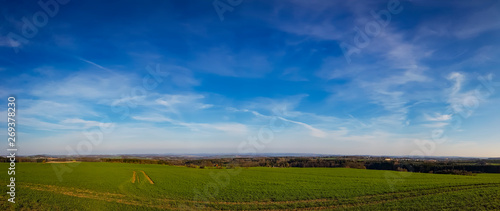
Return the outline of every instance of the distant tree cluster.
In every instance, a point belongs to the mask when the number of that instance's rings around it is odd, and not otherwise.
[[[101,159],[99,159],[103,162],[121,163],[125,163],[144,164],[160,164],[167,165],[171,165],[173,164],[169,162],[164,160],[160,160],[144,159],[135,159],[129,158],[121,159],[103,158]]]
[[[397,162],[399,161],[370,161],[365,164],[368,169],[387,170],[406,171],[411,172],[428,173],[445,174],[468,175],[474,175],[474,173],[500,173],[500,165],[491,165],[479,162],[474,164],[467,163],[467,164],[452,161],[448,162],[435,162],[413,161]]]

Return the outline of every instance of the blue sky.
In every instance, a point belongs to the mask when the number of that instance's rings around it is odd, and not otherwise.
[[[446,156],[500,156],[499,116],[500,3],[496,1],[247,1],[238,2],[217,1],[65,1],[60,0],[45,9],[34,1],[2,1],[0,21],[0,97],[17,96],[18,149],[21,154],[205,153],[301,153]],[[7,112],[1,112],[0,117],[5,122]]]

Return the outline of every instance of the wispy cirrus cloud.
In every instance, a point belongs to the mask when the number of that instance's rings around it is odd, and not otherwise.
[[[60,123],[68,125],[79,125],[79,127],[85,129],[93,127],[98,127],[109,128],[113,126],[113,123],[106,123],[102,122],[85,120],[77,118],[72,118],[74,119],[66,119],[60,122]]]
[[[186,95],[164,95],[159,98],[155,100],[155,103],[165,107],[167,109],[165,111],[179,114],[179,109],[194,109],[196,110],[201,109],[205,109],[213,107],[213,105],[211,104],[206,104],[201,102],[201,100],[205,98],[205,96],[197,94],[188,94]]]
[[[436,113],[435,115],[431,116],[427,114],[425,115],[425,119],[428,121],[446,121],[451,119],[452,118],[452,114],[440,114]]]
[[[175,125],[187,127],[193,131],[214,130],[228,133],[243,134],[247,133],[248,131],[246,126],[242,124],[238,123],[202,123],[184,122],[166,117],[157,115],[153,116],[133,116],[132,119],[141,121],[156,122],[158,123],[163,122],[167,122]]]
[[[58,81],[50,81],[36,85],[30,94],[35,96],[44,97],[62,97],[86,99],[97,99],[116,98],[123,94],[130,92],[132,86],[131,83],[131,76],[127,76],[122,74],[98,74],[94,72],[79,72]]]

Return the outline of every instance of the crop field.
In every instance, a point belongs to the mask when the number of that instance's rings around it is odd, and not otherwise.
[[[266,209],[287,210],[293,209],[302,210],[400,210],[459,209],[482,210],[500,210],[500,174],[478,174],[474,176],[448,175],[340,168],[268,168],[262,167],[227,169],[204,169],[159,165],[112,163],[17,163],[16,168],[16,202],[14,206],[7,201],[7,194],[2,194],[0,209],[5,210],[182,210],[262,210]],[[8,178],[6,174],[0,174],[1,184],[6,191]],[[7,169],[7,163],[1,163],[2,168]]]

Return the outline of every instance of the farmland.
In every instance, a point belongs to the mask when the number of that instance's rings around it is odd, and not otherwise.
[[[18,163],[16,174],[16,202],[14,206],[7,202],[7,194],[2,194],[0,208],[4,210],[122,210],[182,210],[201,209],[246,210],[269,209],[322,209],[329,210],[336,209],[359,210],[414,209],[458,209],[469,208],[473,210],[500,208],[500,174],[478,174],[474,176],[449,175],[341,168],[276,168],[258,167],[226,169],[207,168],[203,169],[161,165],[91,162],[80,163]],[[1,186],[6,187],[8,179],[6,174],[0,174]],[[2,162],[1,167],[6,169],[8,164]],[[56,172],[67,171],[58,177]]]

